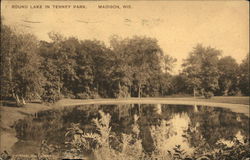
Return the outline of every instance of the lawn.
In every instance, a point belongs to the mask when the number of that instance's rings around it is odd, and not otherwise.
[[[211,99],[197,99],[200,101],[216,102],[220,103],[224,103],[239,104],[244,104],[249,105],[249,102],[250,100],[248,96],[241,97],[237,97],[229,96],[228,97],[222,96],[217,96],[219,97],[214,97]]]

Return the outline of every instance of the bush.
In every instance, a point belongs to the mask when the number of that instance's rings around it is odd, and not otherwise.
[[[213,93],[208,91],[209,92],[204,92],[204,97],[208,99],[212,98],[214,95]]]
[[[43,102],[50,103],[54,103],[61,99],[62,97],[58,94],[56,90],[50,89],[48,90],[47,91],[43,93],[41,97]]]
[[[100,98],[100,96],[97,92],[93,91],[89,92],[77,93],[75,97],[77,99],[95,99]]]
[[[89,99],[90,97],[91,96],[87,93],[77,93],[75,97],[75,98],[80,99]]]
[[[101,98],[99,94],[97,92],[93,91],[90,93],[90,98],[94,99]]]
[[[64,98],[69,98],[74,99],[75,97],[75,96],[71,91],[67,90],[63,91],[62,93],[64,96]]]

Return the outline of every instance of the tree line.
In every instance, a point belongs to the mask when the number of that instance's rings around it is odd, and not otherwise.
[[[181,72],[177,75],[171,74],[176,59],[166,54],[164,54],[156,39],[142,36],[135,36],[131,38],[121,38],[117,36],[111,36],[109,46],[105,45],[104,42],[96,40],[81,40],[75,37],[65,37],[60,34],[51,32],[49,34],[50,41],[39,41],[34,35],[26,33],[20,33],[5,25],[1,25],[1,99],[5,99],[14,98],[18,104],[23,104],[28,100],[39,99],[45,102],[54,102],[64,97],[85,99],[96,98],[153,97],[165,96],[173,94],[188,94],[203,95],[207,97],[214,95],[235,95],[241,92],[243,95],[249,95],[249,55],[239,64],[231,57],[221,57],[221,51],[210,47],[205,47],[199,44],[195,47],[183,64]]]

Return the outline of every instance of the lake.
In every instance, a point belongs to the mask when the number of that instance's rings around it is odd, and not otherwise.
[[[242,142],[249,136],[249,117],[241,113],[236,113],[228,109],[217,107],[185,105],[153,104],[131,104],[109,105],[86,105],[66,107],[62,109],[53,109],[39,112],[33,115],[28,116],[24,119],[17,121],[14,126],[17,134],[18,141],[12,148],[13,154],[32,154],[41,152],[41,148],[52,154],[61,154],[67,152],[73,147],[76,149],[75,153],[79,151],[79,154],[92,155],[92,149],[98,147],[98,142],[92,140],[88,142],[88,147],[82,146],[76,142],[77,138],[85,135],[85,140],[80,142],[85,144],[86,140],[92,138],[86,137],[93,133],[99,135],[101,132],[97,127],[93,120],[102,118],[101,114],[107,118],[110,114],[110,122],[108,121],[110,132],[109,143],[112,148],[117,151],[121,150],[121,143],[124,135],[129,135],[133,138],[139,139],[144,152],[149,155],[155,151],[156,145],[168,152],[173,152],[177,146],[187,154],[193,154],[199,150],[212,150],[218,146],[218,143],[226,145],[230,147],[235,139]],[[76,150],[78,146],[81,150]],[[132,139],[130,143],[134,143]]]

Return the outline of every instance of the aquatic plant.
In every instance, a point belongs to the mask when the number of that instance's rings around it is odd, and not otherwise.
[[[113,131],[111,125],[111,115],[100,110],[98,118],[91,119],[96,129],[90,131],[84,130],[80,123],[72,123],[66,130],[65,137],[60,137],[65,140],[65,146],[60,148],[52,144],[48,144],[49,140],[43,140],[41,145],[40,152],[33,155],[11,155],[7,152],[0,154],[0,160],[9,160],[10,158],[14,160],[49,160],[67,158],[78,158],[91,156],[90,159],[99,160],[176,160],[225,160],[229,159],[236,160],[247,160],[250,156],[249,139],[245,139],[244,141],[240,141],[236,138],[233,138],[232,145],[231,147],[219,141],[214,147],[208,147],[202,138],[199,139],[199,144],[192,155],[187,155],[181,145],[177,145],[171,150],[166,150],[165,143],[168,137],[175,133],[170,133],[172,125],[161,119],[160,124],[149,127],[150,135],[153,141],[153,148],[152,152],[146,152],[142,144],[141,133],[141,126],[138,125],[140,121],[140,117],[135,114],[133,118],[133,123],[130,132],[125,132],[120,134]]]
[[[111,131],[110,123],[111,117],[109,114],[105,114],[103,111],[99,111],[100,117],[99,119],[95,118],[93,121],[97,129],[97,133],[83,133],[81,132],[83,140],[83,145],[85,149],[87,148],[92,151],[96,160],[107,160],[111,159],[118,160],[141,160],[139,159],[148,160],[202,160],[200,159],[209,160],[219,160],[234,159],[236,160],[241,159],[246,160],[249,156],[250,151],[248,148],[249,141],[246,139],[244,143],[239,141],[235,138],[233,142],[233,146],[229,147],[222,143],[218,143],[216,148],[208,150],[204,150],[204,147],[200,146],[196,149],[193,155],[187,155],[185,151],[181,147],[181,145],[176,145],[172,151],[166,150],[164,146],[167,138],[174,133],[170,133],[170,124],[167,124],[165,120],[162,120],[159,126],[151,126],[150,131],[153,141],[154,149],[152,153],[146,153],[142,146],[142,141],[139,134],[140,130],[137,120],[140,118],[136,115],[134,115],[134,123],[132,126],[132,133],[128,134],[122,133],[121,138],[117,135]],[[116,144],[120,148],[112,146],[111,139],[115,139],[120,143]]]
[[[93,121],[97,128],[98,133],[92,133],[84,134],[83,137],[84,137],[86,141],[91,140],[97,142],[96,147],[92,149],[95,159],[100,160],[108,160],[112,159],[127,160],[136,160],[141,159],[143,152],[143,151],[141,144],[141,140],[137,138],[139,138],[139,128],[136,122],[138,118],[135,115],[135,122],[133,125],[133,134],[129,135],[123,133],[120,141],[118,136],[113,133],[111,133],[111,128],[109,124],[111,119],[110,115],[100,111],[101,118],[99,119],[95,118]],[[112,138],[118,141],[118,145],[121,149],[114,148],[111,143]]]

